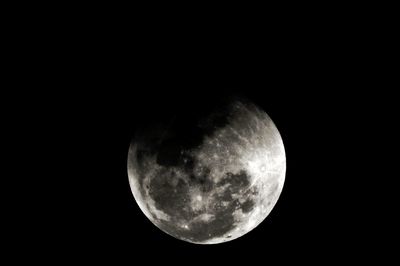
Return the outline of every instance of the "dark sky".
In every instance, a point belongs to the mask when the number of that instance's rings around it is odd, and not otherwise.
[[[357,155],[372,140],[359,127],[374,125],[376,115],[363,109],[373,94],[359,86],[360,80],[369,80],[369,75],[356,65],[366,61],[362,53],[354,53],[351,46],[340,46],[329,35],[297,32],[289,37],[267,42],[254,41],[251,47],[241,49],[241,53],[222,44],[208,50],[191,50],[189,45],[159,49],[156,43],[141,42],[135,47],[121,39],[106,42],[108,49],[103,49],[91,36],[86,45],[56,55],[40,75],[24,76],[29,82],[49,90],[37,90],[24,93],[21,106],[26,107],[22,117],[29,122],[24,124],[20,141],[29,152],[26,156],[40,158],[40,163],[28,167],[44,166],[30,182],[40,185],[40,190],[34,190],[25,184],[20,188],[34,192],[38,202],[26,202],[24,215],[31,222],[24,227],[32,236],[22,244],[31,249],[33,256],[88,262],[123,261],[130,264],[149,263],[161,260],[170,263],[183,263],[219,261],[228,264],[241,260],[266,264],[294,260],[302,263],[312,261],[320,265],[351,256],[355,261],[360,253],[354,247],[366,248],[370,235],[367,225],[359,221],[367,207],[361,196],[365,192],[363,185],[366,175],[361,173],[363,160]],[[216,96],[220,97],[233,92],[242,94],[266,111],[280,131],[285,147],[287,159],[286,181],[278,203],[265,221],[251,232],[236,240],[219,245],[205,246],[194,245],[172,238],[158,229],[142,214],[131,193],[128,181],[126,161],[130,141],[136,129],[150,119],[169,115],[174,109],[184,110],[186,106],[210,104]],[[53,62],[64,62],[59,68],[53,66]],[[182,57],[175,56],[177,49]]]

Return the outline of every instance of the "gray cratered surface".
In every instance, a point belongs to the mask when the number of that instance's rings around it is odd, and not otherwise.
[[[163,231],[181,240],[201,244],[213,244],[229,241],[239,237],[252,230],[266,218],[276,203],[283,187],[286,168],[285,152],[281,137],[275,125],[265,112],[253,104],[242,99],[228,100],[210,111],[185,121],[178,117],[169,123],[143,131],[132,140],[128,156],[128,172],[131,189],[137,203],[147,218]]]

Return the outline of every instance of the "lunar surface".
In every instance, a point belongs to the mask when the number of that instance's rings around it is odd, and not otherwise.
[[[236,98],[223,100],[212,106],[205,105],[204,110],[193,115],[183,112],[167,122],[144,128],[136,134],[130,145],[128,155],[128,173],[130,186],[135,199],[140,208],[150,221],[163,231],[176,238],[193,243],[202,244],[214,244],[233,240],[249,232],[263,221],[272,210],[278,199],[284,184],[286,165],[284,146],[280,135],[274,123],[266,113],[248,100]]]

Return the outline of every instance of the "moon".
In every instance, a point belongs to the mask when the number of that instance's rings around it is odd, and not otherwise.
[[[164,232],[178,239],[197,244],[218,244],[239,238],[259,225],[269,214],[277,202],[283,188],[286,169],[286,159],[283,141],[277,128],[267,113],[253,103],[246,99],[236,97],[220,100],[216,104],[209,106],[205,104],[196,112],[184,110],[168,121],[144,127],[135,135],[130,144],[127,162],[129,182],[134,197],[141,210],[150,221]]]

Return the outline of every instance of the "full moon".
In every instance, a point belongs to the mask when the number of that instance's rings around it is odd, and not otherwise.
[[[269,214],[277,202],[283,188],[286,169],[286,160],[283,142],[277,128],[267,113],[247,99],[228,97],[210,105],[206,103],[195,110],[183,110],[167,121],[154,123],[143,127],[133,138],[130,145],[127,160],[129,183],[134,197],[141,210],[150,221],[164,232],[180,240],[198,244],[215,244],[230,241],[242,236],[258,226]]]

